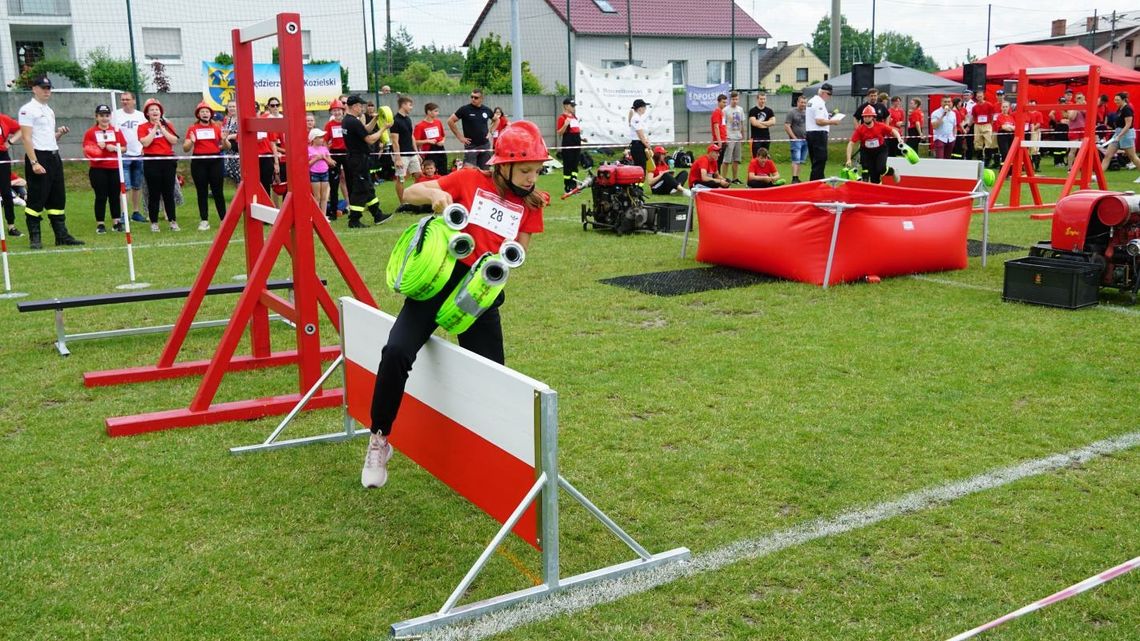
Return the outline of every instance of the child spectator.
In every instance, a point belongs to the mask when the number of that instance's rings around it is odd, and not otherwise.
[[[653,150],[654,154],[652,159],[654,164],[653,174],[650,183],[652,193],[659,195],[668,195],[675,192],[687,196],[691,196],[691,191],[684,186],[688,176],[688,172],[682,171],[675,176],[671,173],[667,158],[667,153],[664,147],[656,146]]]
[[[748,188],[764,188],[783,185],[785,181],[780,178],[776,165],[769,157],[769,150],[762,147],[757,149],[756,155],[752,159],[748,167],[747,184]]]
[[[308,134],[308,156],[310,179],[312,192],[322,212],[326,212],[330,195],[330,169],[337,166],[337,162],[333,158],[324,138],[325,130],[317,128],[311,128]]]

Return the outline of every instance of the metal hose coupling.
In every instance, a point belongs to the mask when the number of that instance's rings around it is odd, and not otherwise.
[[[523,246],[515,241],[509,240],[502,243],[499,249],[499,255],[505,264],[512,269],[520,267],[525,262],[526,256],[526,252]]]
[[[448,252],[455,259],[460,260],[469,256],[475,250],[475,243],[474,239],[470,234],[463,232],[454,232],[451,236],[448,242]]]
[[[468,222],[469,213],[467,209],[464,205],[458,203],[449,205],[442,211],[441,215],[447,226],[454,230],[461,230],[465,228]]]

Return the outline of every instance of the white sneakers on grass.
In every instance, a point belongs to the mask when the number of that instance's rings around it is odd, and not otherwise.
[[[156,223],[151,223],[150,226],[150,230],[152,233],[156,233],[160,232],[160,228],[158,224]]]
[[[387,482],[387,464],[392,456],[392,448],[384,434],[376,433],[370,435],[369,442],[361,475],[362,486],[366,488],[380,488]]]
[[[206,220],[201,220],[198,225],[197,230],[200,231],[205,231],[210,230],[210,223]]]
[[[175,232],[179,232],[182,230],[181,229],[177,222],[173,221],[169,221],[169,227],[171,231]]]

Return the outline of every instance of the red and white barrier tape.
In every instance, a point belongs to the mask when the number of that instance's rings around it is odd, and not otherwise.
[[[1040,600],[985,624],[953,637],[947,641],[962,641],[973,637],[980,633],[997,627],[1031,612],[1035,611],[1064,600],[1098,586],[1140,567],[1140,557],[1135,558]]]

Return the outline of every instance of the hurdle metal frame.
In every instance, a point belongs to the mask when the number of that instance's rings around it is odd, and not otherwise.
[[[558,392],[547,388],[536,391],[539,454],[535,482],[437,612],[391,624],[391,633],[398,638],[412,637],[427,631],[525,602],[541,600],[565,590],[686,559],[691,555],[689,548],[681,547],[657,554],[648,551],[558,472]],[[458,605],[459,600],[524,514],[537,501],[539,501],[542,581],[539,585],[468,604]],[[560,574],[559,517],[559,490],[568,494],[637,555],[636,559],[565,578]],[[231,454],[255,453],[325,442],[339,442],[369,433],[368,429],[357,429],[355,420],[350,416],[346,397],[343,403],[344,429],[338,432],[279,441],[278,438],[330,376],[345,364],[343,331],[341,353],[289,413],[262,443],[230,448]]]

